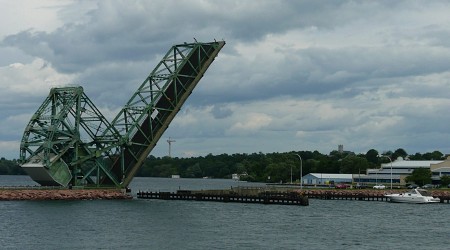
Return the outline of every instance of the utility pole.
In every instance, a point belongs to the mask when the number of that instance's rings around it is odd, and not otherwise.
[[[169,139],[167,141],[169,145],[169,152],[168,156],[171,158],[171,143],[173,142],[177,142],[175,140],[171,140],[170,136]]]
[[[295,154],[299,157],[300,163],[300,189],[302,189],[303,185],[302,170],[302,159],[300,155],[299,154]]]

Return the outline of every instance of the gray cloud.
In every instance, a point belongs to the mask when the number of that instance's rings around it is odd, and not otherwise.
[[[40,31],[28,30],[7,37],[2,41],[5,45],[17,47],[31,55],[44,58],[52,63],[59,70],[63,72],[72,72],[81,71],[92,65],[102,62],[137,60],[148,59],[148,55],[160,53],[166,49],[167,45],[184,41],[192,41],[194,36],[200,40],[204,39],[208,41],[214,38],[244,42],[254,42],[259,41],[269,34],[282,34],[289,30],[307,28],[312,26],[330,29],[342,23],[349,22],[354,19],[362,18],[360,11],[367,11],[374,7],[381,7],[384,11],[392,8],[391,4],[384,6],[380,4],[350,4],[346,1],[336,1],[325,3],[316,2],[268,1],[243,2],[239,1],[216,2],[164,1],[155,1],[144,3],[136,1],[121,1],[109,2],[99,1],[96,8],[90,11],[79,21],[74,20],[49,33]],[[79,8],[76,3],[68,8]]]
[[[229,117],[233,113],[231,109],[219,105],[215,105],[212,110],[211,112],[216,119],[221,119]]]
[[[444,115],[448,106],[450,52],[449,45],[448,3],[444,1],[419,2],[403,1],[356,2],[352,1],[149,1],[85,1],[57,8],[62,25],[52,30],[29,29],[21,30],[0,39],[0,83],[2,87],[0,114],[1,141],[16,142],[20,140],[22,130],[30,116],[45,98],[50,87],[70,83],[83,85],[86,93],[108,116],[112,116],[126,102],[171,45],[194,40],[207,41],[224,39],[227,43],[165,135],[179,139],[173,148],[181,155],[209,153],[308,150],[332,151],[339,144],[348,145],[347,149],[364,152],[373,147],[381,151],[401,147],[415,151],[424,151],[435,148],[450,152],[450,148],[445,142],[449,118]],[[15,70],[8,65],[19,61],[27,72]],[[160,142],[154,153],[165,154],[167,145]],[[37,57],[43,64],[33,63]]]

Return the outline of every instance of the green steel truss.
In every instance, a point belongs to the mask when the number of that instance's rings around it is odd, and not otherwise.
[[[32,117],[25,130],[21,143],[20,158],[23,163],[22,167],[28,172],[33,179],[42,185],[61,185],[66,186],[71,182],[76,185],[83,183],[94,184],[98,179],[91,176],[108,176],[115,184],[119,184],[117,177],[111,175],[104,162],[116,154],[120,148],[116,146],[121,140],[120,134],[116,131],[84,93],[82,87],[51,88],[50,94]],[[46,169],[49,173],[45,174]]]
[[[173,46],[145,80],[112,122],[110,124],[83,92],[81,87],[54,88],[27,125],[22,139],[20,153],[21,165],[33,179],[42,185],[86,185],[127,187],[142,164],[204,74],[225,43],[223,40],[218,42],[182,44]]]

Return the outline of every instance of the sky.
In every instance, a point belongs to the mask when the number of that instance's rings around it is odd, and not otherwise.
[[[159,157],[168,155],[168,139],[173,140],[170,154],[174,157],[195,157],[210,154],[263,153],[317,150],[326,155],[342,144],[346,150],[362,154],[373,148],[381,152],[402,148],[409,154],[437,151],[450,154],[450,14],[450,3],[446,1],[310,1],[256,0],[252,1],[164,0],[140,1],[0,0],[0,158],[17,159],[25,127],[53,87],[81,85],[85,93],[107,118],[111,121],[173,44],[186,42],[224,40],[226,44],[151,153]]]

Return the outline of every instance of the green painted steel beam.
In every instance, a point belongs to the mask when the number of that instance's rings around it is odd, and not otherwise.
[[[21,165],[35,181],[44,185],[74,185],[119,186],[124,187],[128,186],[137,171],[147,157],[221,49],[225,45],[224,41],[207,43],[186,43],[173,46],[144,81],[112,122],[110,124],[101,113],[83,92],[82,87],[75,87],[53,88],[45,100],[32,117],[26,127],[21,141],[20,156]]]
[[[60,185],[77,184],[77,179],[73,179],[74,172],[83,172],[84,161],[96,161],[96,156],[90,152],[84,157],[78,154],[85,145],[95,145],[96,150],[115,144],[114,148],[109,148],[109,152],[101,157],[115,154],[112,149],[118,150],[116,143],[121,140],[121,136],[114,129],[84,93],[82,87],[52,88],[49,95],[38,109],[26,127],[21,143],[20,157],[21,165],[35,181],[43,185]],[[110,181],[119,185],[120,179],[114,179],[112,172],[104,174],[113,180]]]
[[[112,167],[112,171],[118,173],[123,172],[125,178],[121,185],[127,186],[131,181],[135,174],[158,141],[205,72],[224,45],[225,41],[220,42],[183,44],[173,46],[165,55],[155,68],[132,96],[123,109],[121,110],[112,123],[120,133],[122,133],[127,141],[123,146],[124,156],[123,161],[116,160]]]

